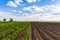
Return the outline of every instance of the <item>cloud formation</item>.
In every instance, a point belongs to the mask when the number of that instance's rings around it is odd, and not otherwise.
[[[16,7],[22,2],[24,1],[21,0],[14,0],[14,2],[12,1],[10,1],[6,4],[11,7]]]
[[[9,1],[6,5],[7,5],[11,7],[17,7],[17,6],[13,1]]]
[[[46,12],[51,13],[60,13],[60,7],[53,5],[45,5],[40,7],[38,6],[32,5],[34,6],[26,7],[22,10],[26,10],[31,12],[35,12],[42,13],[40,12],[48,13]]]
[[[26,10],[31,12],[31,14],[28,20],[37,21],[59,21],[60,19],[59,20],[60,14],[60,7],[53,5],[45,5],[40,7],[38,6],[32,5],[34,6],[26,7],[22,10]]]
[[[24,1],[20,0],[14,0],[15,4],[18,5],[22,2]]]
[[[0,11],[1,15],[0,16],[2,18],[6,18],[7,19],[12,18],[17,21],[60,21],[59,17],[60,19],[60,13],[57,15],[53,15],[56,13],[52,14],[48,13],[50,14],[35,14],[29,15],[25,13],[24,16],[16,16],[11,14],[13,13],[8,12],[4,12]],[[27,15],[27,16],[26,17],[26,15]]]
[[[60,7],[59,4],[58,5],[54,5],[54,4],[47,5],[46,4],[42,6],[37,6],[37,5],[24,6],[23,8],[21,6],[22,10],[20,9],[20,6],[19,6],[19,8],[16,8],[17,9],[17,11],[16,10],[12,10],[12,12],[17,12],[17,15],[22,15],[22,16],[16,16],[16,15],[14,16],[14,15],[12,15],[13,13],[10,14],[10,11],[8,15],[4,14],[4,12],[1,12],[3,14],[2,17],[3,15],[6,15],[5,17],[8,16],[8,18],[12,17],[15,20],[19,21],[20,20],[20,21],[60,21],[59,17],[60,17]],[[14,0],[14,2],[13,1],[10,1],[7,3],[8,6],[10,6],[10,7],[18,7],[18,5],[20,5],[20,3],[24,2],[22,0]],[[26,0],[28,3],[33,3],[33,2],[36,2],[41,0]],[[51,0],[51,1],[55,1],[55,0]],[[30,12],[30,14],[27,11],[29,11]],[[42,4],[42,3],[41,3]],[[56,3],[57,4],[57,3]],[[28,4],[29,5],[29,4]],[[5,13],[6,13],[6,12]],[[1,16],[1,15],[0,15]],[[9,15],[9,16],[8,16]]]
[[[12,1],[10,1],[6,4],[11,7],[16,7],[22,3],[23,3],[23,0],[14,0],[14,2]],[[41,0],[25,0],[29,3],[40,1]]]

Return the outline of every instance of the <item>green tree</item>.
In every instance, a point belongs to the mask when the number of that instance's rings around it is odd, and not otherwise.
[[[6,19],[4,17],[3,21],[6,22]]]
[[[13,20],[14,19],[10,18],[9,22],[13,22]]]

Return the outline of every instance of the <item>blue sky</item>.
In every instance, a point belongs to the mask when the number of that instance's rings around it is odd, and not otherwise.
[[[0,0],[0,20],[3,20],[1,19],[6,18],[8,21],[10,17],[11,18],[12,18],[17,21],[59,21],[60,19],[59,20],[60,16],[60,5],[59,7],[60,3],[60,0]]]

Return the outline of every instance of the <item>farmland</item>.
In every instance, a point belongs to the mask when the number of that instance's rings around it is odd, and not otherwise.
[[[23,40],[28,40],[29,36],[30,26],[30,22],[0,22],[0,40],[20,40],[18,39]],[[19,37],[20,37],[20,38],[19,39]]]
[[[54,22],[32,22],[31,25],[32,26],[31,29],[31,36],[30,36],[29,40],[60,40],[60,23]]]
[[[0,40],[60,40],[60,23],[56,22],[0,22]]]

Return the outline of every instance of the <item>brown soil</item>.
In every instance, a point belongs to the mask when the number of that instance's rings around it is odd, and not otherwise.
[[[56,23],[46,22],[32,22],[31,25],[32,26],[31,28],[30,37],[29,35],[29,40],[60,40],[60,23]]]
[[[31,22],[31,29],[30,33],[29,40],[60,40],[60,23],[56,23],[48,22]],[[23,40],[21,38],[23,37],[25,30],[25,29],[17,36],[16,40]]]

